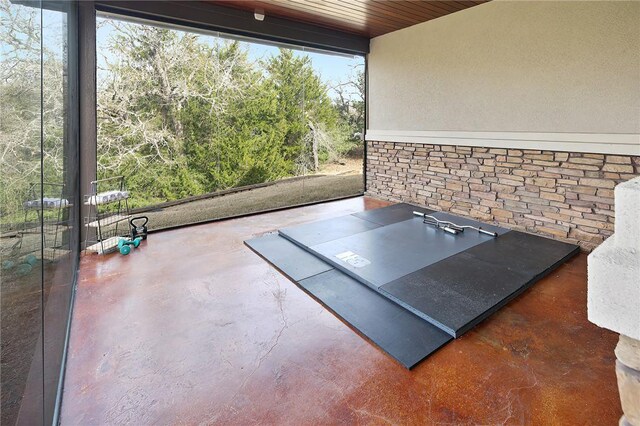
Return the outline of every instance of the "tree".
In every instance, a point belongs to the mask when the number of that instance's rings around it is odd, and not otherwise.
[[[107,64],[107,77],[99,89],[98,107],[99,119],[99,167],[102,174],[126,174],[132,190],[145,198],[161,200],[174,199],[206,191],[209,186],[203,174],[191,169],[190,153],[198,152],[197,146],[207,144],[216,128],[215,124],[224,113],[235,97],[241,96],[241,73],[243,54],[237,47],[204,44],[195,34],[151,26],[110,21],[116,30],[108,45],[113,60]]]
[[[355,65],[351,75],[345,80],[331,86],[337,95],[336,106],[341,118],[350,128],[350,136],[351,140],[361,146],[363,139],[363,133],[365,129],[365,81],[363,65]]]
[[[247,44],[210,38],[175,30],[108,20],[115,31],[108,44],[108,56],[98,92],[99,132],[99,165],[102,176],[120,174],[128,176],[128,185],[140,205],[273,180],[300,174],[309,169],[318,170],[320,163],[338,156],[348,137],[348,130],[328,93],[328,88],[314,71],[310,59],[285,48],[265,61],[250,61]]]
[[[264,78],[263,73],[248,62],[246,51],[236,42],[220,44],[217,52],[222,61],[233,56],[235,65],[230,74],[238,86],[238,93],[234,96],[228,96],[230,100],[225,109],[219,112],[210,123],[212,127],[208,138],[200,137],[191,141],[190,163],[193,168],[204,173],[207,177],[209,191],[264,182],[277,179],[289,175],[286,159],[282,156],[284,128],[280,119],[274,88],[270,82]],[[189,121],[198,115],[189,114]]]
[[[23,203],[27,199],[30,185],[36,184],[38,188],[42,173],[44,182],[64,184],[64,137],[66,49],[66,41],[60,30],[55,21],[51,11],[46,20],[41,18],[39,9],[11,4],[8,0],[0,0],[0,44],[1,48],[0,65],[0,103],[2,114],[0,122],[0,216],[12,216],[21,211]],[[41,43],[43,32],[47,35],[49,43]],[[44,20],[45,27],[40,26]]]
[[[97,51],[107,52],[98,73],[98,177],[125,175],[135,204],[142,205],[302,174],[308,170],[317,171],[323,162],[337,159],[352,145],[353,125],[352,106],[345,109],[344,102],[331,100],[328,88],[314,70],[310,59],[286,48],[264,61],[250,60],[248,47],[244,43],[207,37],[176,30],[99,18],[98,25],[110,25],[110,37]],[[3,118],[0,122],[0,164],[2,171],[0,190],[0,216],[13,215],[21,210],[29,184],[40,181],[41,171],[45,181],[63,183],[65,166],[64,137],[66,44],[55,28],[40,28],[40,10],[11,4],[8,0],[0,0],[2,55],[0,59],[0,104]],[[60,36],[61,43],[41,43],[43,31],[47,31],[47,41]],[[45,85],[40,93],[40,77]]]
[[[323,83],[315,72],[308,56],[295,56],[293,51],[289,49],[280,49],[279,55],[271,57],[264,65],[269,75],[269,78],[276,90],[278,106],[283,122],[287,123],[287,130],[285,137],[286,154],[288,159],[293,160],[299,167],[310,168],[316,172],[319,167],[319,152],[322,148],[327,152],[333,148],[341,137],[338,124],[339,116],[328,94],[328,87]]]

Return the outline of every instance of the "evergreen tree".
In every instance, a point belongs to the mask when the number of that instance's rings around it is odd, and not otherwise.
[[[265,64],[270,79],[277,92],[277,102],[283,123],[287,129],[284,142],[286,158],[298,167],[311,168],[316,171],[319,165],[319,150],[328,148],[327,138],[332,141],[328,135],[333,133],[332,137],[339,139],[344,136],[337,134],[339,116],[328,94],[328,88],[314,71],[309,56],[296,56],[291,49],[280,49],[279,55],[270,58]]]

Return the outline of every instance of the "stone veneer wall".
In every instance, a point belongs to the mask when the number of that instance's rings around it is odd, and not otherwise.
[[[371,141],[367,146],[367,195],[394,201],[403,201],[499,224],[508,228],[539,234],[578,244],[585,250],[591,250],[614,232],[614,186],[619,183],[640,175],[640,157],[581,153],[555,152],[549,151],[380,142]]]

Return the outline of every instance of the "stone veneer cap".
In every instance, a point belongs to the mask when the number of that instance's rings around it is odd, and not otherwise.
[[[591,253],[588,258],[588,318],[592,323],[640,341],[640,178],[635,178],[619,185],[615,189],[616,216],[615,233]]]
[[[616,243],[618,246],[640,251],[640,177],[638,177],[615,186],[615,225]]]
[[[616,233],[593,251],[588,258],[588,293],[587,297],[588,319],[597,325],[640,341],[640,251],[618,247],[616,241],[619,233]]]

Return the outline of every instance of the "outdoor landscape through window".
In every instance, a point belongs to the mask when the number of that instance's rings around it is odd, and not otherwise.
[[[230,38],[218,34],[206,35],[177,29],[99,17],[97,22],[98,86],[98,179],[123,175],[132,213],[141,212],[150,217],[149,227],[156,229],[360,194],[363,190],[364,76],[364,58],[311,51]]]

